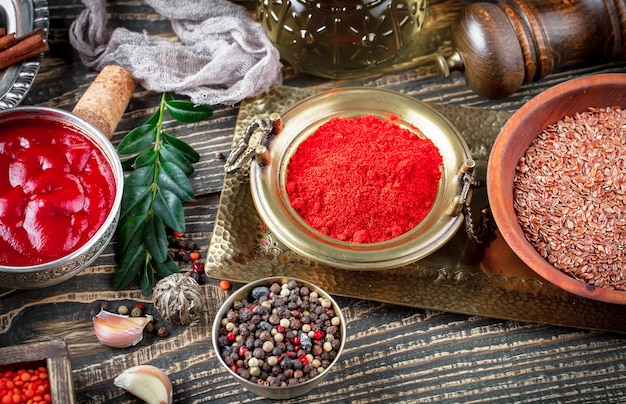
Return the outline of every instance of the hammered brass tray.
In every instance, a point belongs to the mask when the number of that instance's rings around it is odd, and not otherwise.
[[[291,251],[274,238],[257,214],[250,191],[249,170],[245,169],[226,174],[207,256],[205,270],[209,277],[245,283],[270,276],[289,276],[304,279],[320,286],[332,294],[409,306],[466,314],[607,331],[626,332],[626,306],[599,302],[571,294],[543,280],[517,258],[495,230],[489,243],[477,244],[470,240],[463,227],[444,246],[424,259],[399,268],[376,271],[360,271],[332,268],[307,259]],[[430,104],[455,125],[470,147],[473,158],[477,161],[477,177],[484,176],[491,146],[502,126],[512,114],[508,112],[478,109],[448,105]],[[312,90],[278,86],[272,89],[268,94],[242,103],[234,135],[233,146],[242,137],[249,124],[257,117],[283,111],[292,104],[316,92]],[[478,220],[480,210],[488,205],[485,190],[479,188],[474,191],[471,206],[474,220]]]

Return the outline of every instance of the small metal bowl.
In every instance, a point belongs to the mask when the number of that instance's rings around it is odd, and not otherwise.
[[[389,90],[356,87],[344,89],[336,89],[304,99],[281,114],[281,132],[271,140],[269,147],[269,163],[262,165],[253,162],[250,173],[252,198],[260,216],[275,237],[286,246],[300,255],[335,268],[359,270],[378,270],[398,267],[411,263],[427,256],[441,247],[455,234],[463,222],[463,215],[453,208],[461,198],[463,183],[459,174],[468,161],[472,163],[469,148],[455,127],[436,110],[424,103],[409,96]],[[443,158],[443,169],[436,198],[431,210],[421,223],[409,231],[395,238],[383,242],[364,244],[357,244],[336,240],[320,233],[307,224],[292,207],[285,191],[287,167],[299,144],[331,118],[359,117],[364,115],[373,115],[384,119],[392,115],[398,118],[398,124],[406,129],[417,128],[437,146]]]
[[[591,286],[568,275],[556,268],[540,255],[532,244],[526,239],[513,206],[513,194],[515,170],[520,158],[524,155],[530,144],[547,126],[555,123],[563,117],[586,111],[591,107],[605,107],[620,106],[626,109],[626,74],[597,74],[574,79],[555,86],[541,93],[520,108],[503,127],[495,142],[489,159],[487,171],[487,190],[490,207],[500,234],[516,255],[531,269],[547,281],[571,293],[588,298],[610,303],[626,304],[626,292]]]
[[[319,287],[300,279],[294,278],[272,277],[258,280],[250,283],[233,292],[221,306],[216,315],[212,329],[212,341],[214,350],[220,363],[240,384],[253,393],[266,398],[281,400],[294,398],[305,394],[318,386],[326,377],[334,365],[338,362],[344,347],[347,333],[346,320],[339,306],[331,296]],[[223,326],[222,321],[235,302],[246,299],[250,302],[252,290],[260,286],[268,287],[276,282],[282,284],[290,281],[295,281],[299,287],[305,286],[311,291],[317,292],[319,296],[329,300],[336,316],[340,319],[339,329],[341,341],[335,357],[327,368],[315,377],[299,384],[284,386],[267,386],[255,383],[242,377],[232,370],[225,362],[220,353],[221,351],[218,341],[219,331]]]
[[[41,107],[24,106],[0,111],[0,130],[7,121],[38,119],[48,121],[54,125],[63,124],[74,128],[92,141],[103,153],[111,167],[116,181],[115,196],[111,209],[102,225],[90,240],[76,250],[65,256],[49,262],[30,266],[12,266],[0,265],[0,287],[23,289],[35,289],[55,285],[72,277],[88,266],[100,255],[114,235],[119,217],[123,186],[124,175],[122,166],[116,150],[107,137],[93,125],[85,120],[69,112],[60,109]]]

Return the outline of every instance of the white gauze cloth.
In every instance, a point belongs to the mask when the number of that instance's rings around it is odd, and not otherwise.
[[[280,56],[263,29],[248,13],[243,7],[226,0],[145,0],[151,7],[171,20],[172,27],[181,42],[151,36],[147,33],[137,33],[121,27],[111,30],[107,28],[107,14],[105,0],[80,0],[87,7],[72,24],[70,30],[70,42],[78,52],[82,61],[86,66],[99,70],[110,64],[125,67],[145,89],[158,92],[169,92],[187,96],[196,104],[211,105],[223,104],[232,106],[246,98],[264,93],[274,84],[282,84]]]

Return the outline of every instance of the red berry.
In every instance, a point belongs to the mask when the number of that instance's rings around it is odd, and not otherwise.
[[[309,362],[305,354],[301,354],[298,358],[298,361],[305,365],[309,364]]]
[[[229,281],[225,280],[221,280],[219,284],[219,287],[223,290],[230,290],[231,288],[231,284]]]
[[[194,263],[193,261],[192,267],[191,265],[193,271],[197,273],[202,273],[204,270],[204,264],[201,262],[195,261]]]
[[[324,338],[324,332],[321,330],[316,330],[314,334],[314,339],[319,339],[317,340]]]
[[[231,342],[235,340],[235,336],[233,332],[231,331],[232,332],[228,332],[226,336],[227,340]]]

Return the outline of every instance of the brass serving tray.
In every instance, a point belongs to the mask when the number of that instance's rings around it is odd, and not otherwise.
[[[495,230],[490,243],[477,244],[469,239],[464,229],[459,230],[444,246],[426,258],[400,268],[375,271],[348,270],[329,267],[296,254],[276,240],[258,215],[253,202],[250,189],[249,170],[245,169],[226,174],[206,261],[205,270],[210,277],[245,283],[271,276],[289,276],[303,279],[318,285],[333,294],[415,307],[491,317],[607,331],[626,332],[626,306],[599,302],[574,295],[561,289],[542,279],[518,259]],[[513,113],[507,112],[434,104],[430,104],[454,124],[470,147],[472,156],[477,162],[477,177],[484,174],[491,146],[502,126]],[[275,87],[268,94],[242,103],[234,135],[233,146],[237,143],[250,123],[260,116],[283,111],[292,104],[316,93],[312,90],[287,87]],[[486,191],[480,188],[475,190],[471,205],[474,219],[479,220],[479,211],[487,205]]]

